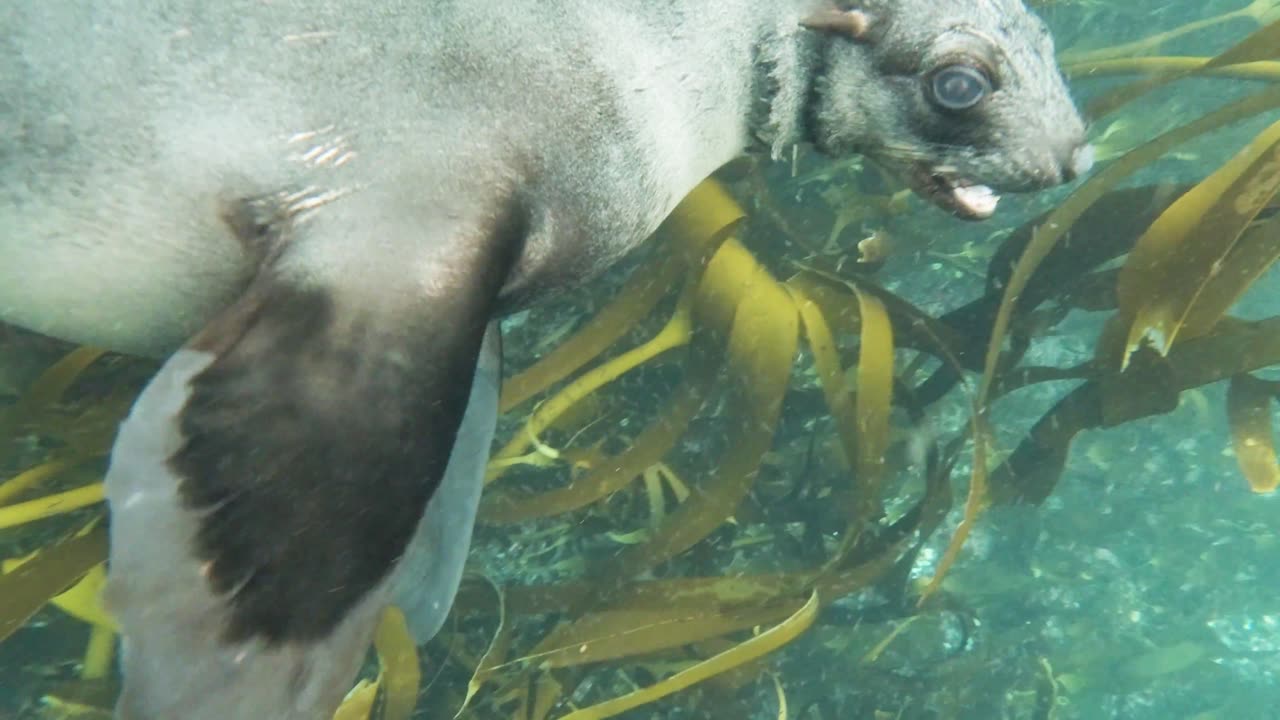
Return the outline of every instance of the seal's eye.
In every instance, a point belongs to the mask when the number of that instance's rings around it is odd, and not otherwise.
[[[929,82],[930,93],[932,101],[943,109],[957,111],[974,107],[992,92],[992,82],[987,73],[976,67],[966,64],[953,64],[944,66],[932,73]]]

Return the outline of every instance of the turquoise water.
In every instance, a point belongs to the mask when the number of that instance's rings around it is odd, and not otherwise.
[[[887,518],[900,521],[923,496],[926,451],[957,441],[950,511],[928,537],[909,536],[901,562],[844,597],[828,597],[808,630],[739,676],[724,676],[623,714],[624,718],[789,718],[803,720],[1166,720],[1266,720],[1280,715],[1280,524],[1275,495],[1251,492],[1234,454],[1224,381],[1157,396],[1173,402],[1153,416],[1078,434],[1049,497],[1035,503],[998,503],[981,517],[937,595],[919,611],[915,603],[961,521],[973,460],[965,445],[976,373],[965,384],[925,403],[923,419],[894,412],[883,497]],[[551,719],[654,683],[785,620],[808,595],[799,585],[758,621],[653,654],[628,651],[598,664],[546,670],[537,658],[524,660],[559,622],[589,614],[590,599],[623,602],[595,585],[537,612],[526,588],[565,589],[573,581],[595,582],[657,535],[655,492],[668,513],[710,491],[742,446],[732,393],[720,386],[663,459],[680,480],[635,481],[583,508],[513,524],[481,522],[467,569],[488,581],[470,584],[445,632],[421,649],[423,683],[415,718],[453,718],[478,660],[500,625],[489,584],[505,589],[513,648],[463,717]],[[750,217],[738,238],[774,276],[785,280],[801,266],[858,274],[859,241],[878,237],[886,257],[871,277],[894,295],[937,319],[983,296],[991,258],[1016,229],[1065,202],[1075,186],[1003,199],[995,219],[962,224],[914,199],[890,206],[893,181],[858,162],[835,165],[802,149],[790,162],[735,164],[718,175]],[[776,432],[746,497],[696,545],[641,573],[639,580],[801,573],[820,566],[840,548],[853,469],[844,457],[811,351],[802,348],[792,366]],[[545,429],[531,457],[549,467],[516,466],[489,490],[550,491],[584,475],[603,452],[621,456],[679,390],[688,357],[674,351],[622,377],[558,426]],[[50,604],[0,644],[0,718],[79,717],[53,698],[85,697],[86,717],[103,717],[119,678],[83,678],[87,625]],[[1079,63],[1087,53],[1241,10],[1243,2],[1056,0],[1040,4],[1081,105],[1134,78],[1132,74],[1090,76]],[[54,408],[5,431],[0,478],[13,478],[69,447],[92,408],[115,407],[151,373],[152,364],[111,354],[95,363]],[[1280,116],[1275,109],[1179,146],[1137,172],[1122,186],[1149,189],[1078,228],[1074,237],[1145,226],[1180,192],[1212,172]],[[1135,146],[1269,85],[1264,81],[1220,77],[1181,79],[1089,124],[1101,171]],[[593,284],[509,318],[504,327],[509,378],[543,357],[604,306],[632,272],[650,272],[661,244],[648,246]],[[1024,366],[1077,368],[1091,359],[1109,311],[1091,312],[1048,303],[1032,321]],[[19,417],[33,381],[72,346],[0,325],[0,397],[6,417]],[[992,409],[993,469],[1022,443],[1030,427],[1082,384],[1068,379],[1034,384],[1000,399]],[[1255,17],[1238,17],[1118,56],[1216,55],[1265,23],[1280,20],[1280,4],[1258,0]],[[93,507],[0,531],[0,557],[20,558],[91,522],[100,510]],[[713,603],[666,616],[659,601],[650,620],[631,618],[628,634],[657,636],[675,618],[693,635],[700,625],[745,611]],[[1277,317],[1280,278],[1264,272],[1230,313],[1247,321]],[[0,499],[4,506],[95,482],[105,462],[95,458],[43,486]],[[657,333],[676,304],[673,292],[625,333],[615,348],[632,347]],[[899,343],[894,368],[904,387],[920,388],[941,363],[921,360]],[[532,402],[502,416],[499,442],[522,435]],[[859,560],[870,560],[888,544],[888,520],[867,531]],[[858,357],[853,333],[838,336],[851,384]],[[558,697],[547,715],[536,714],[529,697]],[[1066,284],[1067,276],[1045,273],[1036,282]],[[953,323],[961,335],[990,325]],[[1280,377],[1267,362],[1257,377]]]

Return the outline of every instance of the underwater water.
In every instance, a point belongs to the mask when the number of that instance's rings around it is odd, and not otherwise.
[[[994,219],[964,224],[900,192],[896,182],[859,160],[832,163],[804,149],[784,162],[736,162],[716,175],[720,195],[694,198],[704,225],[676,223],[597,282],[505,319],[504,412],[463,588],[446,629],[419,650],[417,664],[371,650],[363,675],[368,704],[344,706],[348,718],[860,720],[1264,720],[1280,717],[1280,511],[1272,430],[1280,371],[1280,208],[1279,100],[1149,156],[1061,228],[1043,218],[1147,142],[1280,84],[1280,0],[1045,0],[1033,4],[1051,28],[1074,95],[1086,112],[1098,162],[1090,175],[1064,188],[1002,198]],[[106,718],[119,685],[109,621],[98,607],[104,546],[90,541],[103,513],[99,485],[114,428],[156,363],[89,351],[0,324],[0,718]],[[984,355],[1013,264],[1047,229],[1069,231],[1023,291],[981,414]],[[1124,333],[1157,315],[1162,302],[1185,311],[1167,357],[1135,341],[1123,372]],[[1192,74],[1200,63],[1269,28],[1271,32],[1219,70]],[[1204,182],[1249,147],[1257,157],[1236,183]],[[702,275],[721,271],[757,284],[717,291]],[[701,301],[734,307],[733,321],[717,325]],[[1222,208],[1258,205],[1236,228]],[[628,710],[593,710],[619,696],[634,699]],[[1128,101],[1102,113],[1096,103],[1117,97]],[[1130,84],[1163,74],[1140,94]],[[705,300],[679,296],[686,283]],[[663,263],[685,253],[699,262]]]

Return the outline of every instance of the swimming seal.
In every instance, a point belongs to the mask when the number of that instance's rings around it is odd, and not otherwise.
[[[436,633],[456,593],[495,419],[500,357],[495,317],[595,274],[643,240],[696,183],[744,150],[779,154],[802,142],[831,154],[861,153],[901,172],[924,197],[965,218],[992,213],[997,191],[1028,191],[1065,182],[1089,167],[1083,128],[1054,63],[1050,34],[1017,0],[537,0],[350,3],[167,0],[73,3],[15,0],[0,20],[0,319],[54,336],[167,359],[120,429],[106,478],[112,540],[107,600],[123,635],[121,718],[329,718],[358,670],[380,609],[394,601],[406,606],[418,641]]]

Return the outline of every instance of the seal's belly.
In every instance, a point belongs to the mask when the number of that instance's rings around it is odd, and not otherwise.
[[[506,290],[507,308],[591,276],[646,236],[686,191],[741,141],[742,129],[733,118],[705,125],[718,131],[696,141],[669,141],[679,117],[707,113],[705,95],[741,95],[747,89],[685,87],[685,68],[653,38],[617,50],[618,18],[591,3],[514,0],[498,15],[483,4],[422,3],[390,13],[369,13],[363,5],[260,0],[55,3],[21,0],[0,19],[0,86],[23,102],[0,101],[0,320],[66,339],[134,353],[163,354],[177,347],[244,287],[254,263],[223,218],[228,203],[280,193],[306,192],[321,197],[358,193],[396,197],[385,212],[417,217],[429,206],[439,221],[494,212],[476,204],[496,186],[525,183],[531,218],[530,234]],[[358,247],[337,249],[334,258],[359,257]],[[344,237],[334,242],[380,242],[377,237]],[[521,62],[509,62],[510,47],[521,47]],[[344,213],[342,200],[319,212]],[[308,241],[301,229],[290,242]]]
[[[30,205],[15,212],[11,206],[0,211],[6,225],[0,243],[0,320],[74,342],[92,344],[129,353],[159,355],[176,348],[240,290],[247,272],[245,258],[225,228],[198,219],[216,217],[209,213],[185,216],[187,221],[132,198],[110,198],[124,203],[103,205],[100,197],[79,207]]]
[[[266,194],[308,190],[321,192],[371,184],[370,173],[353,169],[351,143],[379,144],[380,136],[408,116],[410,109],[372,101],[384,93],[369,80],[354,84],[343,72],[374,79],[371,67],[386,60],[367,51],[368,37],[388,37],[393,45],[401,39],[379,26],[335,33],[348,27],[339,7],[328,16],[306,3],[232,0],[214,5],[186,0],[150,3],[48,3],[20,1],[0,15],[0,219],[0,320],[73,341],[136,353],[163,354],[177,347],[245,286],[253,262],[222,217],[227,202]]]
[[[110,87],[103,83],[86,87],[57,87],[28,94],[29,105],[0,111],[0,320],[53,336],[130,353],[160,355],[173,350],[238,293],[248,278],[250,259],[221,216],[220,207],[232,199],[281,186],[288,171],[286,154],[277,150],[276,129],[203,100],[185,99],[170,105],[143,91],[113,105],[104,104]]]

